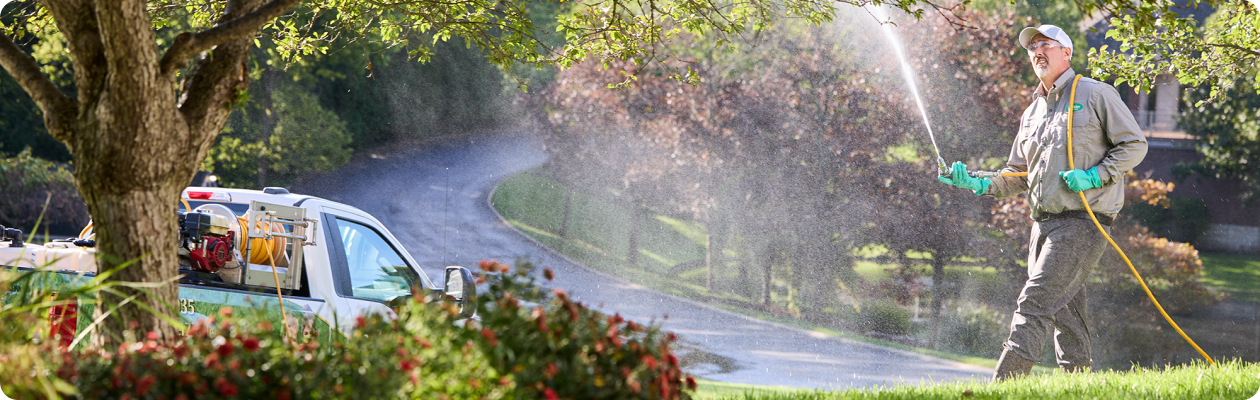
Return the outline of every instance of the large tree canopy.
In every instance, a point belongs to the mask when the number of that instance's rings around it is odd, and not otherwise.
[[[1122,43],[1119,49],[1099,48],[1090,50],[1090,61],[1097,69],[1095,75],[1116,77],[1116,83],[1131,82],[1138,90],[1149,91],[1158,75],[1164,73],[1174,74],[1181,83],[1188,86],[1206,85],[1211,95],[1199,101],[1211,100],[1247,74],[1260,74],[1260,70],[1255,67],[1260,59],[1260,13],[1255,2],[1240,0],[1139,1],[1118,0],[1076,0],[1084,14],[1101,13],[1110,16],[1111,29],[1106,34]],[[1216,10],[1201,27],[1193,14],[1211,11]],[[1252,89],[1260,90],[1260,79],[1254,79]]]

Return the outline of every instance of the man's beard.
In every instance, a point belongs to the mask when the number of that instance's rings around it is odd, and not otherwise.
[[[1033,66],[1035,74],[1038,78],[1042,78],[1049,74],[1051,67],[1047,58],[1040,58],[1034,59]]]

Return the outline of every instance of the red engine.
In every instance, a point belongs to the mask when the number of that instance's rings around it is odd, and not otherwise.
[[[232,259],[232,252],[234,244],[234,232],[229,230],[225,236],[205,236],[203,244],[190,252],[189,256],[192,261],[192,265],[195,270],[214,273],[226,265],[227,262]]]

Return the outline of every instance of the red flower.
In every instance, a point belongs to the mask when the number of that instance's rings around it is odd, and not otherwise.
[[[497,346],[497,338],[495,333],[487,328],[483,328],[481,331],[481,334],[487,341],[491,346]]]
[[[159,334],[155,331],[151,331],[146,334],[146,338],[150,340],[156,340],[159,338]]]
[[[641,359],[644,364],[647,364],[649,370],[655,370],[657,367],[657,361],[652,355],[646,355]]]
[[[219,314],[225,317],[231,316],[233,311],[232,307],[228,306],[220,309]]]
[[[557,394],[552,388],[548,387],[544,390],[544,397],[548,400],[558,400],[559,398]]]
[[[406,372],[408,372],[415,367],[410,362],[406,360],[402,360],[399,365],[400,369]]]
[[[247,338],[242,341],[243,348],[250,352],[260,349],[260,341],[255,338]]]
[[[205,357],[204,361],[204,365],[208,368],[217,369],[221,366],[219,361],[220,357],[217,353],[212,353]]]
[[[237,387],[226,379],[225,377],[218,377],[214,383],[215,388],[221,395],[230,397],[237,395],[238,391]]]
[[[697,384],[695,380],[692,376],[687,376],[686,379],[686,384],[688,388],[689,389],[693,391],[696,390]]]
[[[225,357],[229,356],[233,353],[235,349],[231,342],[229,341],[217,347],[216,351],[220,356]]]
[[[356,316],[356,324],[357,328],[363,328],[365,327],[367,323],[366,318],[362,316],[358,316],[357,318]]]
[[[136,385],[136,396],[144,396],[147,392],[151,386],[157,382],[157,378],[151,375],[146,375],[139,380]]]

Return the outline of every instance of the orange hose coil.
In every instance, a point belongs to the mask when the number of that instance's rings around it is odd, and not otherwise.
[[[249,242],[249,247],[251,251],[248,262],[253,264],[266,265],[274,265],[273,260],[282,257],[285,247],[283,238],[274,238],[270,239],[256,238],[251,238]],[[241,233],[237,233],[237,238],[236,242],[237,249],[244,253],[244,241],[245,235]],[[280,233],[285,232],[282,226],[277,223],[272,223],[269,232],[275,232]],[[238,216],[241,228],[249,225],[249,220],[247,216]],[[263,228],[261,223],[255,225],[256,229],[262,230]]]

